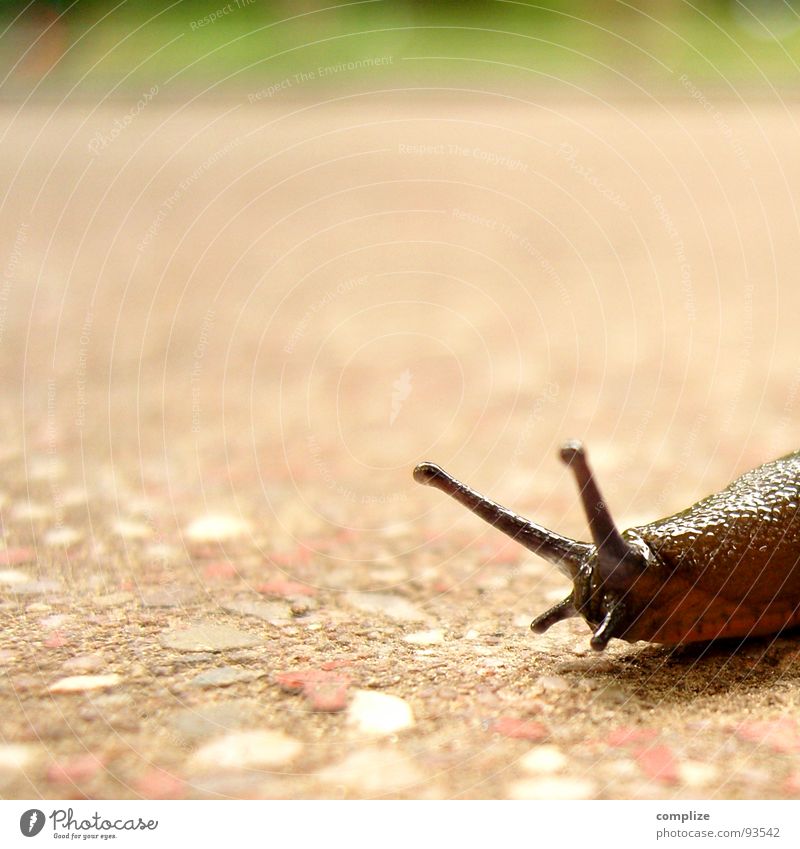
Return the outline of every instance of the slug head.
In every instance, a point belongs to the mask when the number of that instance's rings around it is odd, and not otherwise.
[[[647,567],[656,559],[646,544],[634,531],[619,532],[601,495],[581,443],[571,440],[562,447],[559,457],[574,471],[594,544],[572,540],[533,523],[490,501],[430,463],[423,463],[414,470],[414,477],[420,483],[439,488],[494,526],[557,566],[562,573],[573,581],[573,590],[568,597],[534,620],[531,627],[534,632],[542,633],[560,620],[581,615],[593,629],[591,646],[602,651],[612,637],[625,637],[641,613],[637,598],[647,597],[654,572]]]
[[[593,635],[590,641],[591,647],[601,652],[612,638],[624,638],[637,620],[640,610],[637,588],[641,585],[649,585],[647,567],[653,560],[653,556],[644,542],[634,532],[626,531],[620,536],[628,547],[621,557],[604,550],[603,546],[591,546],[588,554],[578,566],[572,578],[573,590],[567,598],[531,622],[531,629],[536,633],[542,633],[558,621],[575,616],[582,616],[592,629]]]

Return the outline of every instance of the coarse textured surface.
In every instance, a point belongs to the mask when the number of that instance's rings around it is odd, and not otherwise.
[[[2,375],[0,602],[0,795],[7,797],[203,797],[620,798],[791,797],[800,789],[800,645],[795,635],[680,650],[614,641],[602,656],[590,652],[586,624],[574,619],[534,637],[529,620],[566,594],[567,582],[554,570],[410,476],[414,464],[428,458],[500,502],[566,535],[588,538],[573,480],[555,457],[564,438],[581,437],[620,527],[639,525],[684,508],[754,466],[798,448],[798,137],[796,110],[774,99],[743,103],[722,98],[606,101],[573,92],[571,99],[398,89],[330,101],[152,102],[111,136],[129,104],[3,103],[0,353]]]

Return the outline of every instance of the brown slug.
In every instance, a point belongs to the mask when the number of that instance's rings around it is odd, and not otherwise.
[[[619,533],[601,494],[580,442],[570,441],[561,448],[560,457],[574,471],[594,544],[569,539],[540,526],[487,499],[430,463],[417,465],[413,477],[420,483],[437,487],[494,526],[553,564],[574,583],[569,596],[533,621],[530,628],[539,634],[563,619],[581,615],[592,628],[591,646],[601,652],[613,637],[631,642],[642,640],[672,645],[731,637],[744,637],[773,634],[800,622],[800,450],[747,472],[721,491],[703,499],[676,515]]]

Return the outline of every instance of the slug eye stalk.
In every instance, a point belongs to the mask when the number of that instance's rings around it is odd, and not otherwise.
[[[425,462],[414,468],[414,477],[417,482],[441,490],[494,527],[553,564],[568,578],[574,579],[577,575],[581,565],[593,551],[593,546],[560,535],[535,523],[488,499],[451,476],[440,467],[432,463]]]
[[[414,477],[417,482],[443,491],[484,520],[535,553],[557,566],[562,573],[573,580],[591,555],[597,554],[601,577],[609,580],[621,564],[636,554],[621,535],[602,497],[598,484],[588,463],[583,445],[575,439],[564,444],[560,451],[560,458],[574,472],[594,545],[570,539],[541,526],[488,499],[454,478],[437,465],[428,462],[422,463],[415,468]]]
[[[627,607],[619,597],[625,583],[633,580],[642,568],[642,554],[631,548],[617,528],[603,499],[580,442],[570,440],[561,447],[560,457],[574,472],[594,545],[565,537],[539,525],[486,498],[451,476],[435,464],[424,462],[415,468],[414,477],[417,482],[440,489],[484,520],[527,548],[555,565],[564,575],[573,581],[574,589],[567,598],[534,620],[530,628],[539,634],[563,619],[581,615],[592,625],[594,632],[591,645],[601,651],[612,637],[620,635],[627,625],[628,616]]]

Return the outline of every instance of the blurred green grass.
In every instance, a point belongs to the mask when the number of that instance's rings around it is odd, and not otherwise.
[[[749,11],[733,3],[641,2],[638,7],[606,0],[595,4],[563,2],[546,6],[520,2],[440,3],[365,1],[346,4],[282,3],[253,0],[157,3],[80,0],[76,3],[0,4],[5,31],[0,39],[0,67],[6,79],[0,90],[68,88],[80,93],[98,90],[140,91],[153,85],[221,92],[273,85],[297,74],[307,74],[318,84],[342,84],[365,85],[372,79],[478,86],[511,79],[523,86],[546,86],[556,80],[638,87],[674,83],[683,73],[695,80],[731,85],[795,87],[800,77],[800,17],[787,6],[780,19],[760,5]],[[320,75],[319,69],[349,63],[358,66]]]

